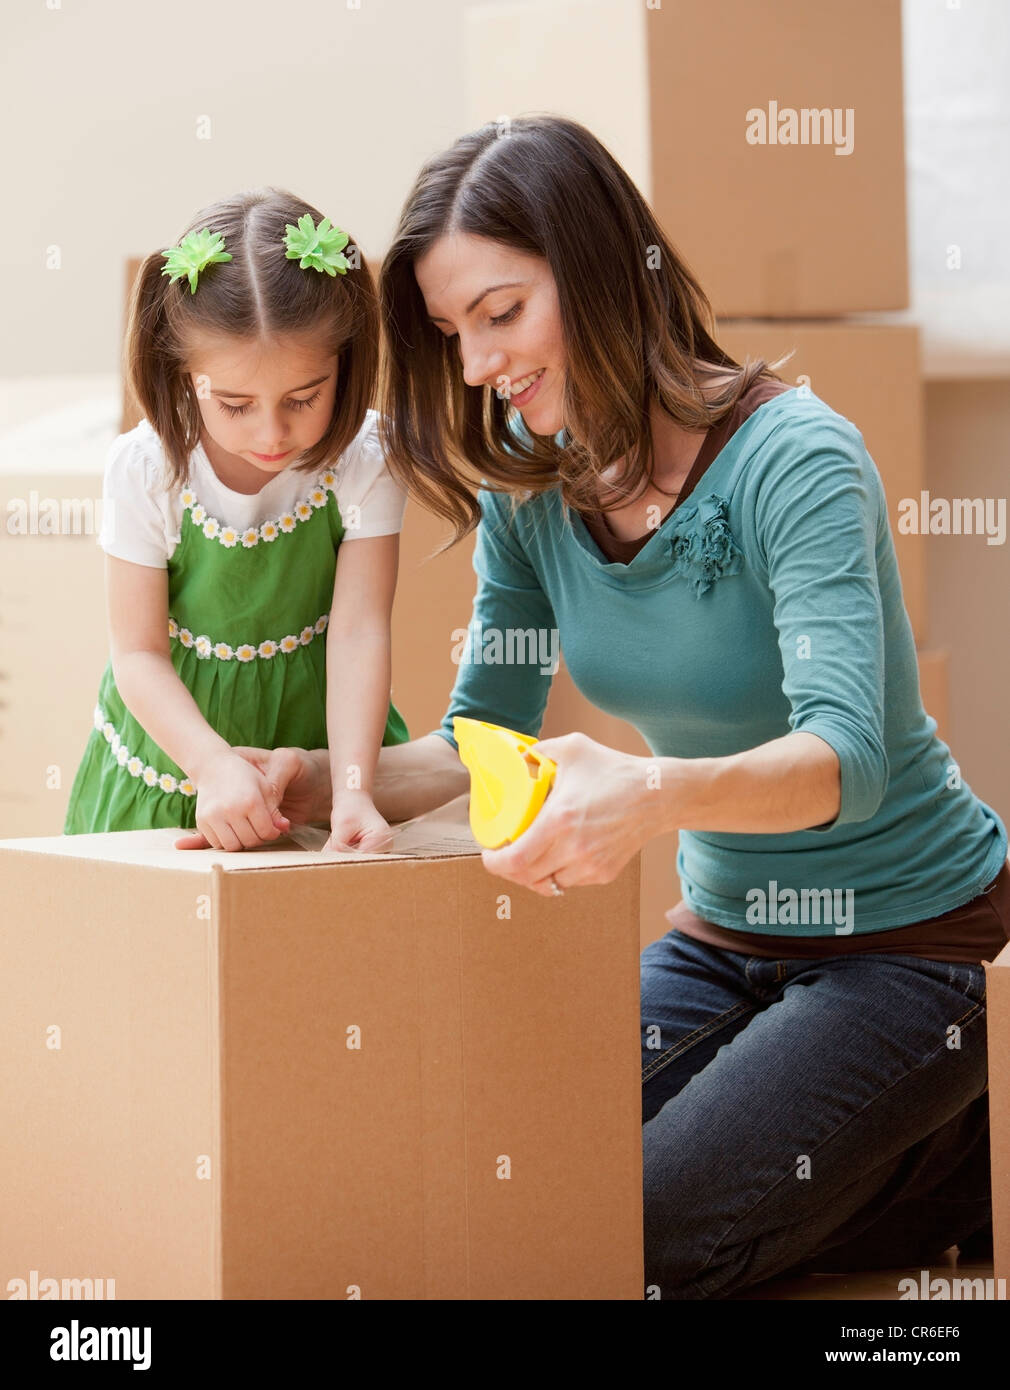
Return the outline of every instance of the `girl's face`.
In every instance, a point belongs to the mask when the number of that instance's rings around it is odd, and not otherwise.
[[[267,342],[229,337],[200,337],[191,342],[186,364],[197,398],[206,435],[228,458],[228,467],[242,473],[240,460],[261,474],[277,475],[322,438],[331,421],[337,385],[337,359],[318,348],[318,338],[295,335]],[[257,475],[251,470],[246,476],[251,482]]]
[[[469,386],[490,385],[519,410],[526,426],[534,435],[555,435],[562,427],[563,382],[567,364],[555,279],[546,260],[487,238],[459,232],[441,237],[415,262],[414,273],[430,318],[447,338],[457,337],[464,379]]]

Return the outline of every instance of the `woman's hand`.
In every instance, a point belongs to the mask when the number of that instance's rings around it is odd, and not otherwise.
[[[651,786],[649,759],[623,753],[600,744],[579,732],[535,743],[535,750],[557,762],[554,784],[532,825],[511,845],[482,851],[483,866],[489,871],[549,897],[554,895],[550,877],[562,888],[612,882],[647,841],[667,827],[661,824],[662,809],[658,791]]]
[[[389,825],[376,808],[371,796],[363,790],[346,790],[338,793],[333,802],[331,817],[331,834],[324,848],[344,851],[351,850],[378,853],[387,851],[393,843]]]

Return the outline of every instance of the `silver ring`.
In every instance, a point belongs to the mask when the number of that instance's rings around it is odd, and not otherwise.
[[[557,883],[555,878],[552,874],[550,877],[550,881],[553,893],[556,896],[563,895],[564,891]]]

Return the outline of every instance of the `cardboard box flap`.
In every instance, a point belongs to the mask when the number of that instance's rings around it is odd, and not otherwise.
[[[216,864],[226,872],[423,858],[447,858],[479,855],[482,849],[473,837],[468,821],[468,792],[452,801],[413,819],[393,826],[394,848],[386,853],[321,850],[329,834],[323,826],[295,827],[291,833],[260,849],[231,852],[211,850],[177,850],[174,842],[189,831],[178,828],[161,828],[98,834],[8,839],[0,840],[0,849],[92,859],[206,873]]]

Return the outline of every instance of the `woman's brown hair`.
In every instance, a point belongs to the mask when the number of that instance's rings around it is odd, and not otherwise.
[[[304,332],[318,333],[336,359],[337,388],[332,417],[325,435],[291,467],[312,472],[340,455],[361,429],[375,395],[378,367],[378,302],[374,279],[350,238],[344,253],[351,267],[333,278],[286,257],[285,227],[307,213],[317,225],[322,215],[294,194],[269,186],[218,201],[199,211],[181,235],[207,228],[222,235],[231,261],[211,264],[200,275],[195,295],[185,278],[171,282],[163,272],[167,263],[161,252],[150,253],[142,263],[131,294],[123,367],[133,392],[164,448],[173,484],[189,481],[189,456],[199,441],[202,422],[196,394],[185,364],[189,333],[197,332],[252,340]]]
[[[425,163],[409,195],[381,270],[379,288],[384,339],[379,430],[389,468],[421,505],[452,523],[452,546],[479,523],[478,485],[512,494],[512,503],[559,485],[566,506],[597,511],[602,494],[620,486],[636,498],[653,475],[649,404],[654,397],[684,431],[704,432],[727,415],[756,378],[776,376],[763,358],[740,367],[714,340],[714,317],[708,299],[662,230],[644,197],[607,149],[583,126],[566,118],[539,114],[483,125]],[[555,279],[568,362],[563,393],[564,449],[547,436],[522,441],[509,429],[509,403],[490,385],[471,387],[465,384],[456,345],[429,320],[413,267],[440,236],[457,232],[481,236],[546,260]],[[703,392],[698,374],[728,375],[732,378],[710,401]],[[603,483],[602,471],[622,457],[627,461],[620,481]]]

